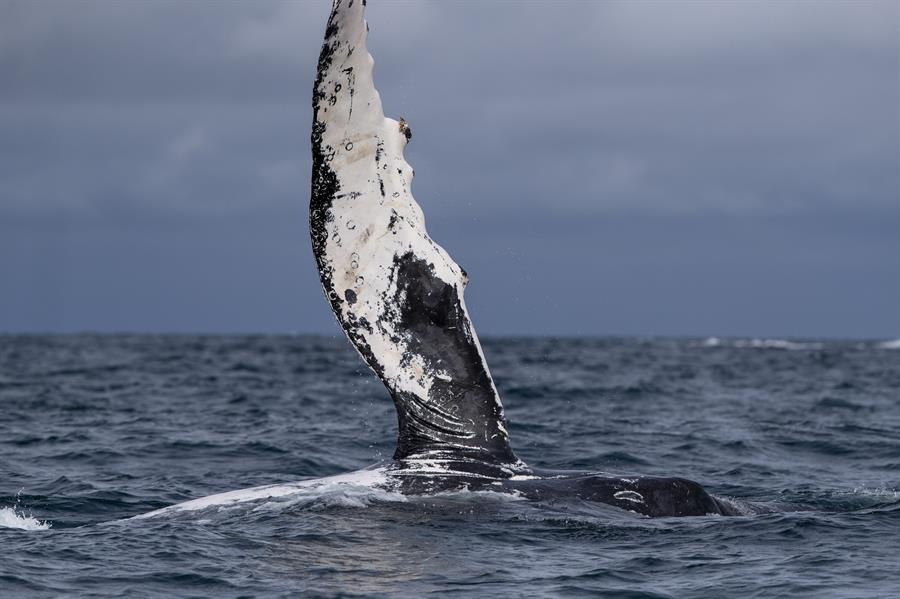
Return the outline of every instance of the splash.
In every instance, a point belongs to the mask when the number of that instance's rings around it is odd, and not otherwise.
[[[42,521],[19,512],[17,507],[4,507],[0,509],[0,528],[7,528],[25,530],[47,530],[51,528],[51,524],[46,521]]]

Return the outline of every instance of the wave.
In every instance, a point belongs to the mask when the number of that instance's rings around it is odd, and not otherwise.
[[[7,528],[25,530],[47,530],[51,528],[51,523],[39,520],[33,517],[18,512],[16,508],[12,507],[2,507],[0,510],[0,528]]]
[[[875,347],[879,349],[888,349],[895,350],[900,349],[900,338],[896,339],[877,343]]]
[[[737,348],[783,349],[784,350],[816,350],[824,348],[824,344],[816,342],[794,342],[782,339],[751,339],[749,340],[738,340],[734,342],[733,346]]]
[[[709,337],[698,344],[702,347],[729,347],[741,349],[768,349],[791,350],[796,351],[801,350],[820,350],[825,347],[824,343],[818,342],[799,342],[782,339],[762,339],[758,338],[723,340],[716,337]]]
[[[884,487],[871,487],[859,486],[852,489],[852,494],[870,497],[877,499],[891,501],[900,500],[900,491],[892,488]]]

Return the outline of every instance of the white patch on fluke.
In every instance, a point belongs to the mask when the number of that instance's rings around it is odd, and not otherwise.
[[[428,236],[423,213],[410,192],[413,170],[402,155],[407,141],[398,121],[384,116],[380,97],[372,78],[373,60],[367,49],[367,28],[362,15],[362,2],[356,2],[334,13],[339,33],[333,61],[318,87],[324,94],[318,103],[317,120],[323,124],[322,147],[331,158],[328,165],[337,177],[340,190],[332,201],[323,261],[323,266],[332,268],[332,284],[340,300],[338,317],[343,322],[365,320],[373,325],[372,331],[359,331],[384,369],[383,376],[398,390],[426,398],[436,376],[410,357],[402,331],[396,330],[392,312],[397,291],[391,270],[395,257],[411,252],[433,266],[436,277],[456,287],[461,299],[464,283],[462,271],[447,253]],[[351,304],[344,295],[350,289],[357,297]]]

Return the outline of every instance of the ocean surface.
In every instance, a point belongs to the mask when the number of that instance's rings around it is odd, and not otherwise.
[[[407,497],[355,483],[316,485],[285,497],[130,520],[157,508],[216,493],[353,471],[391,457],[396,433],[395,413],[386,392],[343,338],[300,336],[0,336],[0,597],[98,596],[153,597],[193,596],[452,597],[900,597],[900,342],[805,341],[766,339],[487,339],[483,347],[505,404],[513,448],[531,466],[681,476],[699,481],[717,495],[792,509],[754,516],[647,519],[612,507],[578,501],[537,503],[506,495],[462,491],[427,497]]]

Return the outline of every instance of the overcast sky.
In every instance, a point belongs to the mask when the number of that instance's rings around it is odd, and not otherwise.
[[[430,232],[471,275],[466,300],[480,334],[587,334],[783,336],[897,338],[900,325],[900,1],[733,2],[399,2],[370,0],[367,9],[376,81],[388,116],[407,118],[415,132],[406,157],[416,171],[413,192],[425,211]],[[0,0],[0,331],[339,332],[318,283],[307,230],[310,165],[311,88],[330,1],[234,2]]]

